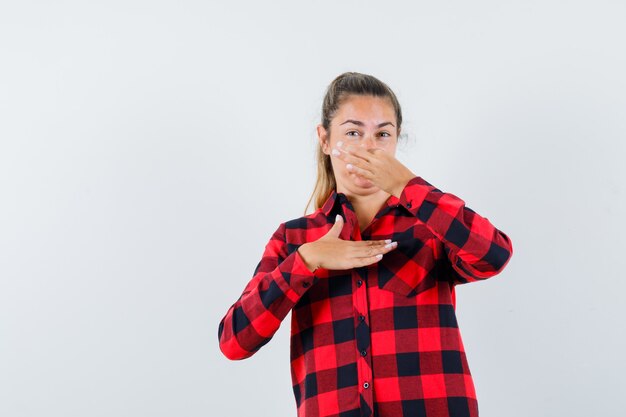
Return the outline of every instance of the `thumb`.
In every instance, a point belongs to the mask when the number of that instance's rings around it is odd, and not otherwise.
[[[330,236],[338,238],[344,225],[344,223],[343,219],[341,215],[337,214],[335,220],[335,222],[329,231],[327,232],[326,236]]]

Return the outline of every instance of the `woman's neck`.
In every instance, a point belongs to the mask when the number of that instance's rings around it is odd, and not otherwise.
[[[344,192],[349,200],[353,207],[359,223],[360,229],[363,230],[369,225],[375,216],[385,204],[391,195],[381,190],[380,191],[367,195],[363,195],[349,194]]]

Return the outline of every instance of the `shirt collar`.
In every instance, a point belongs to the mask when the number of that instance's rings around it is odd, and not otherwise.
[[[338,193],[334,188],[333,190],[324,203],[321,208],[323,213],[328,216],[332,213],[339,213],[335,210],[340,206],[344,206],[354,212],[352,205],[347,197],[344,193]],[[386,202],[386,206],[397,206],[399,203],[399,199],[393,195],[391,195]]]

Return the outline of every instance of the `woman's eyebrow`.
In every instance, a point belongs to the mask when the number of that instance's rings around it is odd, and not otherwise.
[[[361,126],[365,125],[364,124],[363,122],[356,120],[349,119],[340,124],[341,125],[342,125],[346,123],[352,123]],[[388,125],[390,125],[395,127],[393,124],[393,123],[387,121],[387,122],[380,123],[377,127],[379,128]]]

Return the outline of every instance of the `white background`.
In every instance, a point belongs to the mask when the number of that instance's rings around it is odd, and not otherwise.
[[[273,340],[249,360],[231,362],[218,351],[217,324],[249,280],[270,236],[282,221],[302,216],[315,180],[315,132],[325,88],[340,72],[357,71],[374,75],[391,86],[403,106],[405,134],[396,156],[416,173],[444,191],[455,194],[511,237],[515,253],[503,273],[489,280],[457,287],[457,313],[483,417],[623,416],[626,334],[623,318],[626,107],[626,4],[622,1],[503,1],[379,2],[139,1],[41,2],[5,0],[0,5],[0,416],[296,416],[289,371],[289,323],[285,321]]]

